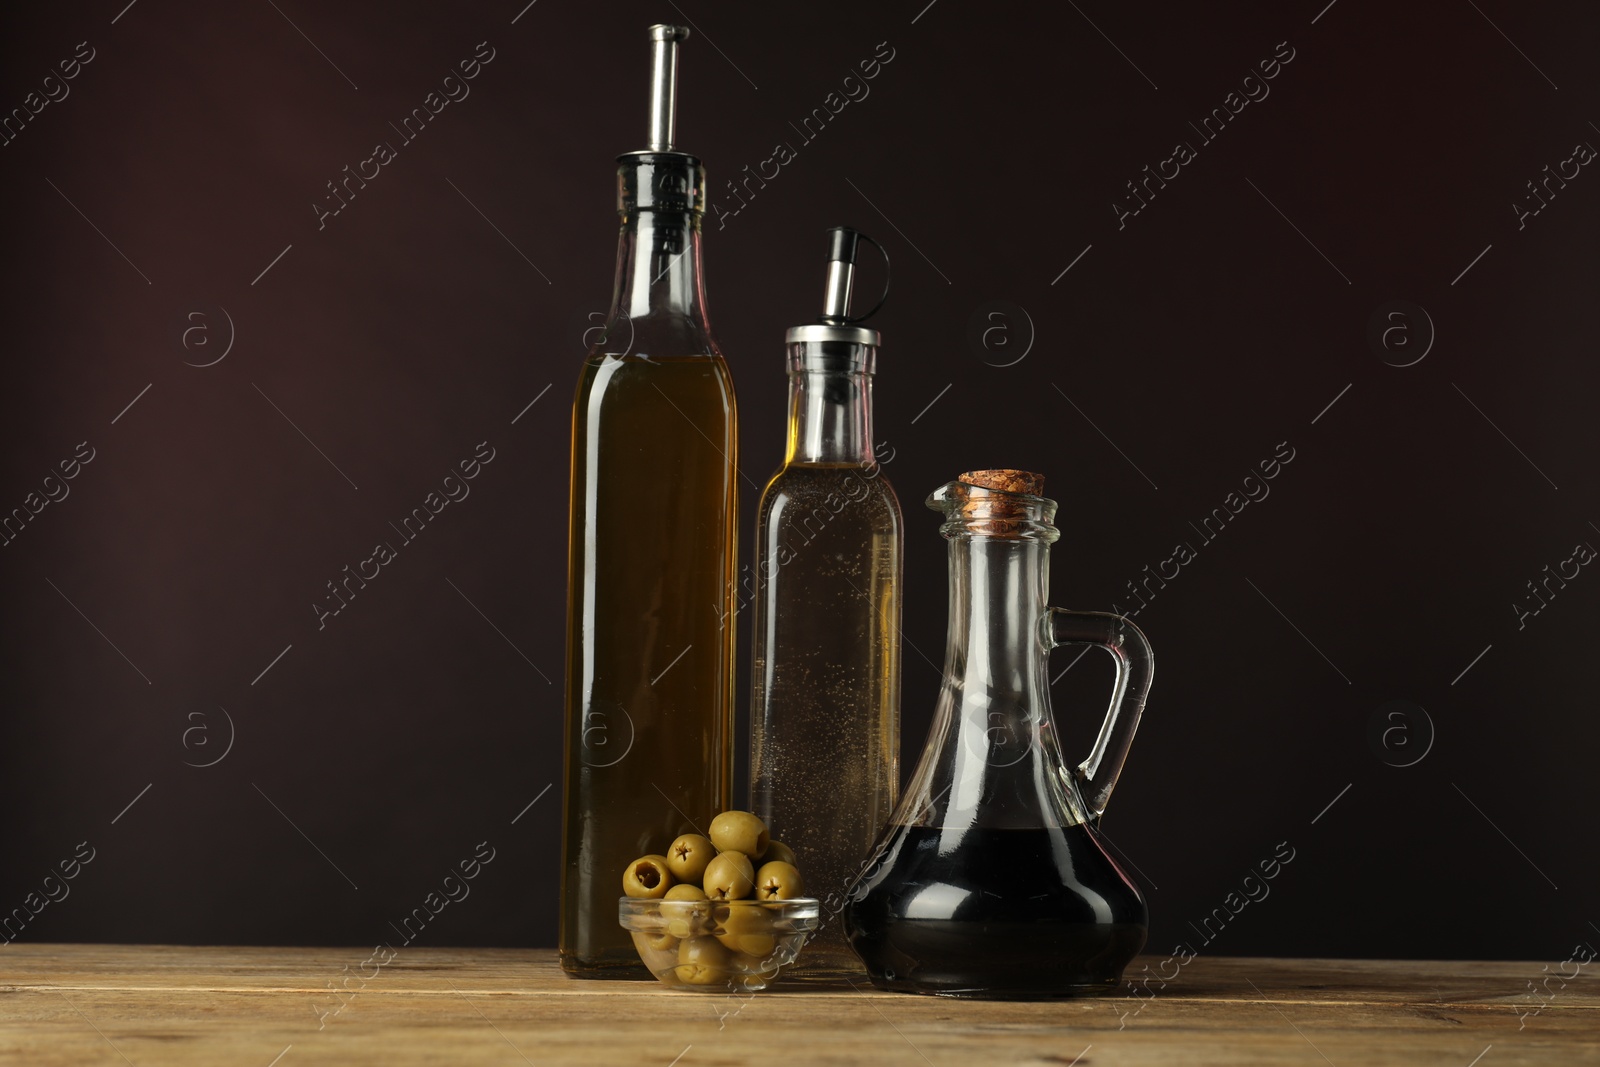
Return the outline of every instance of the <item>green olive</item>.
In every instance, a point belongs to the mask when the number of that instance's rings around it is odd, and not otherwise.
[[[776,964],[767,956],[755,956],[742,953],[735,953],[731,958],[729,969],[741,975],[761,975],[768,979],[776,975],[781,965]]]
[[[679,980],[691,985],[712,985],[727,979],[732,956],[727,949],[713,937],[696,937],[681,941],[678,947],[678,966],[674,969]]]
[[[704,879],[704,890],[709,899],[722,901],[739,899],[750,896],[754,883],[752,863],[746,855],[737,851],[724,851],[710,861]]]
[[[676,951],[680,942],[679,937],[667,932],[658,932],[645,935],[645,943],[649,949],[657,951]]]
[[[663,900],[659,906],[660,916],[663,922],[662,930],[676,938],[683,939],[704,931],[697,928],[705,924],[702,903],[691,900]]]
[[[702,879],[707,865],[717,852],[709,838],[698,834],[684,834],[674,840],[666,852],[669,869],[676,879],[683,882],[697,882]]]
[[[752,859],[764,855],[770,840],[768,830],[762,821],[752,813],[741,811],[729,811],[719,814],[710,825],[710,840],[720,852],[739,852]]]
[[[625,895],[632,898],[661,898],[673,884],[666,857],[658,855],[646,855],[631,862],[625,870],[622,881]]]
[[[799,872],[795,866],[786,862],[774,861],[763,864],[755,877],[755,898],[762,901],[795,899],[804,895],[804,885]]]
[[[734,952],[756,957],[764,957],[771,953],[776,945],[771,914],[767,910],[753,903],[738,902],[715,907],[712,914],[716,939]]]
[[[708,899],[701,886],[686,883],[674,884],[666,893],[664,899],[676,901],[702,901]]]
[[[785,844],[776,840],[769,841],[767,850],[760,859],[761,863],[772,862],[783,862],[799,867],[794,851]]]

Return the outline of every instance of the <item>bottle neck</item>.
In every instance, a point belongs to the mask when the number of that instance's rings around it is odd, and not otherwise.
[[[980,695],[998,712],[1013,706],[1023,712],[1044,709],[1046,647],[1041,624],[1047,610],[1049,545],[1041,542],[976,537],[950,541],[951,566],[948,662],[962,665],[946,681],[961,685],[963,694]]]
[[[659,345],[680,346],[680,351],[641,351],[645,355],[671,356],[713,351],[701,265],[700,214],[691,211],[641,210],[625,215],[619,238],[612,319],[628,318],[634,327],[631,336],[639,336],[641,328]]]
[[[871,465],[875,459],[872,441],[872,379],[873,351],[869,345],[799,342],[790,345],[789,374],[790,395],[786,465]]]
[[[951,541],[950,632],[941,709],[945,732],[943,765],[928,769],[950,783],[947,795],[929,807],[930,824],[943,827],[952,848],[970,826],[1008,827],[1071,826],[1088,820],[1061,753],[1050,703],[1045,630],[1049,543],[976,537]]]

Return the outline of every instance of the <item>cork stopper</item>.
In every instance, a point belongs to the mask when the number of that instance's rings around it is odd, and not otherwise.
[[[964,484],[987,489],[1038,496],[1043,494],[1044,475],[1015,469],[994,469],[968,472],[960,475],[958,480]]]
[[[1029,496],[1043,496],[1044,475],[1015,469],[990,469],[963,473],[958,478],[959,482],[977,489],[994,491],[971,494],[962,504],[961,511],[970,531],[993,538],[1018,539],[1030,522],[1026,502],[1002,494],[1025,494]]]

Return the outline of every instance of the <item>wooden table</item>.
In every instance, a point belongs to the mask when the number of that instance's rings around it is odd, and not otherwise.
[[[654,983],[575,981],[562,975],[550,950],[406,949],[383,967],[364,949],[16,944],[0,946],[0,1063],[21,1065],[100,1064],[296,1067],[311,1064],[594,1064],[659,1067],[841,1064],[1220,1065],[1503,1067],[1510,1064],[1600,1064],[1600,997],[1592,963],[1562,989],[1553,979],[1541,1000],[1527,986],[1559,971],[1558,963],[1195,958],[1163,990],[1152,982],[1147,1000],[1125,995],[1052,1003],[977,1002],[848,990],[812,992],[781,986],[747,1000],[667,990]],[[329,990],[343,980],[349,990],[342,1001]]]

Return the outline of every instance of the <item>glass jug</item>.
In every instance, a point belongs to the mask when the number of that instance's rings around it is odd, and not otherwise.
[[[1146,639],[1129,619],[1110,613],[1065,611],[1047,606],[1049,546],[1060,536],[1052,521],[1057,503],[1041,496],[1043,477],[1025,471],[974,471],[934,492],[927,504],[946,516],[940,532],[949,540],[949,624],[944,681],[927,743],[915,775],[845,904],[845,931],[877,987],[898,991],[998,998],[1055,997],[1108,990],[1147,940],[1148,914],[1140,891],[1108,854],[1095,828],[1122,768],[1150,686],[1154,661]],[[1088,759],[1072,769],[1062,756],[1048,695],[1047,652],[1064,644],[1100,645],[1116,658],[1117,677],[1108,713]]]

